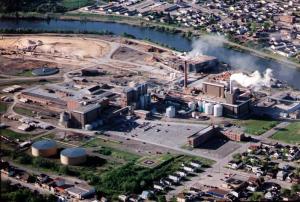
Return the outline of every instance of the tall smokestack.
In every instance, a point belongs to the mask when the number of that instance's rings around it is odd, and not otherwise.
[[[184,88],[187,88],[188,79],[187,74],[188,69],[187,66],[187,62],[185,59],[184,66]]]

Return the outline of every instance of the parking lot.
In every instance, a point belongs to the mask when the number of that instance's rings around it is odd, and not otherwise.
[[[132,124],[128,125],[134,125],[134,127],[127,128],[125,129],[125,123],[121,124],[118,124],[118,126],[114,127],[114,132],[110,131],[111,133],[124,136],[129,138],[133,138],[137,140],[142,141],[156,145],[159,145],[179,150],[184,150],[195,155],[207,156],[209,158],[215,158],[219,159],[223,158],[238,149],[242,144],[231,141],[226,140],[222,138],[212,138],[205,143],[199,148],[191,149],[185,147],[187,144],[187,138],[203,129],[208,126],[204,124],[192,124],[182,123],[155,121],[146,121],[138,120]]]

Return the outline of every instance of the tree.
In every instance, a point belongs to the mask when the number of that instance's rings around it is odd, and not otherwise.
[[[257,31],[257,26],[256,22],[252,22],[254,23],[251,23],[250,28],[251,32],[254,33]]]
[[[28,156],[30,155],[25,154],[19,157],[17,158],[19,159],[17,159],[20,164],[31,164],[32,162],[32,157]]]
[[[238,161],[240,161],[242,159],[242,155],[239,153],[234,154],[232,156],[233,160]]]
[[[294,184],[293,186],[292,184],[291,190],[292,194],[294,194],[300,191],[300,184]]]
[[[281,195],[285,197],[290,197],[291,195],[291,190],[289,189],[284,188],[282,189],[281,190]]]
[[[271,27],[271,23],[269,21],[265,21],[263,24],[264,29],[267,30]]]
[[[263,193],[261,192],[254,192],[249,199],[249,201],[261,201],[262,198],[263,200]]]
[[[165,196],[163,195],[159,195],[158,198],[158,202],[166,202],[167,201]]]

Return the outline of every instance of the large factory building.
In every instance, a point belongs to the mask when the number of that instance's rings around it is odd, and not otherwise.
[[[100,115],[101,110],[101,106],[99,104],[95,104],[91,106],[83,106],[75,110],[72,110],[70,113],[70,125],[75,128],[84,128],[84,126],[90,123],[93,123]]]
[[[204,94],[203,98],[200,98],[203,100],[208,102],[217,103],[221,104],[223,107],[223,114],[230,117],[237,118],[242,117],[248,114],[250,111],[251,104],[250,100],[250,93],[244,92],[242,92],[238,89],[230,89],[230,87],[226,87],[226,85],[222,83],[210,82],[202,82],[202,90]]]
[[[148,107],[151,101],[150,93],[149,95],[148,92],[148,84],[146,83],[143,83],[139,84],[132,84],[131,87],[124,89],[122,96],[122,105],[123,107],[128,106],[134,106],[135,109],[144,109]]]
[[[191,59],[186,59],[186,60],[181,58],[172,60],[171,68],[172,67],[177,70],[184,71],[184,64],[186,61],[188,69],[187,67],[188,72],[193,73],[209,72],[215,70],[218,66],[219,63],[216,57],[203,55],[201,56],[195,57]]]

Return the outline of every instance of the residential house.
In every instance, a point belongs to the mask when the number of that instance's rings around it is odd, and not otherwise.
[[[160,191],[164,191],[166,188],[167,187],[163,184],[159,182],[155,182],[157,183],[154,183],[153,188],[156,190]]]
[[[176,171],[175,173],[182,177],[186,177],[187,175],[187,173],[183,170],[178,170],[180,171]]]
[[[95,194],[95,188],[91,187],[87,185],[82,184],[78,184],[80,185],[77,185],[73,187],[67,188],[66,191],[68,194],[78,199],[83,199],[89,196],[91,196]]]
[[[180,182],[181,178],[180,176],[176,174],[171,174],[173,175],[170,175],[167,177],[175,183],[178,184]]]
[[[277,179],[283,181],[285,180],[288,174],[288,173],[282,170],[281,170],[277,173],[276,178]]]

